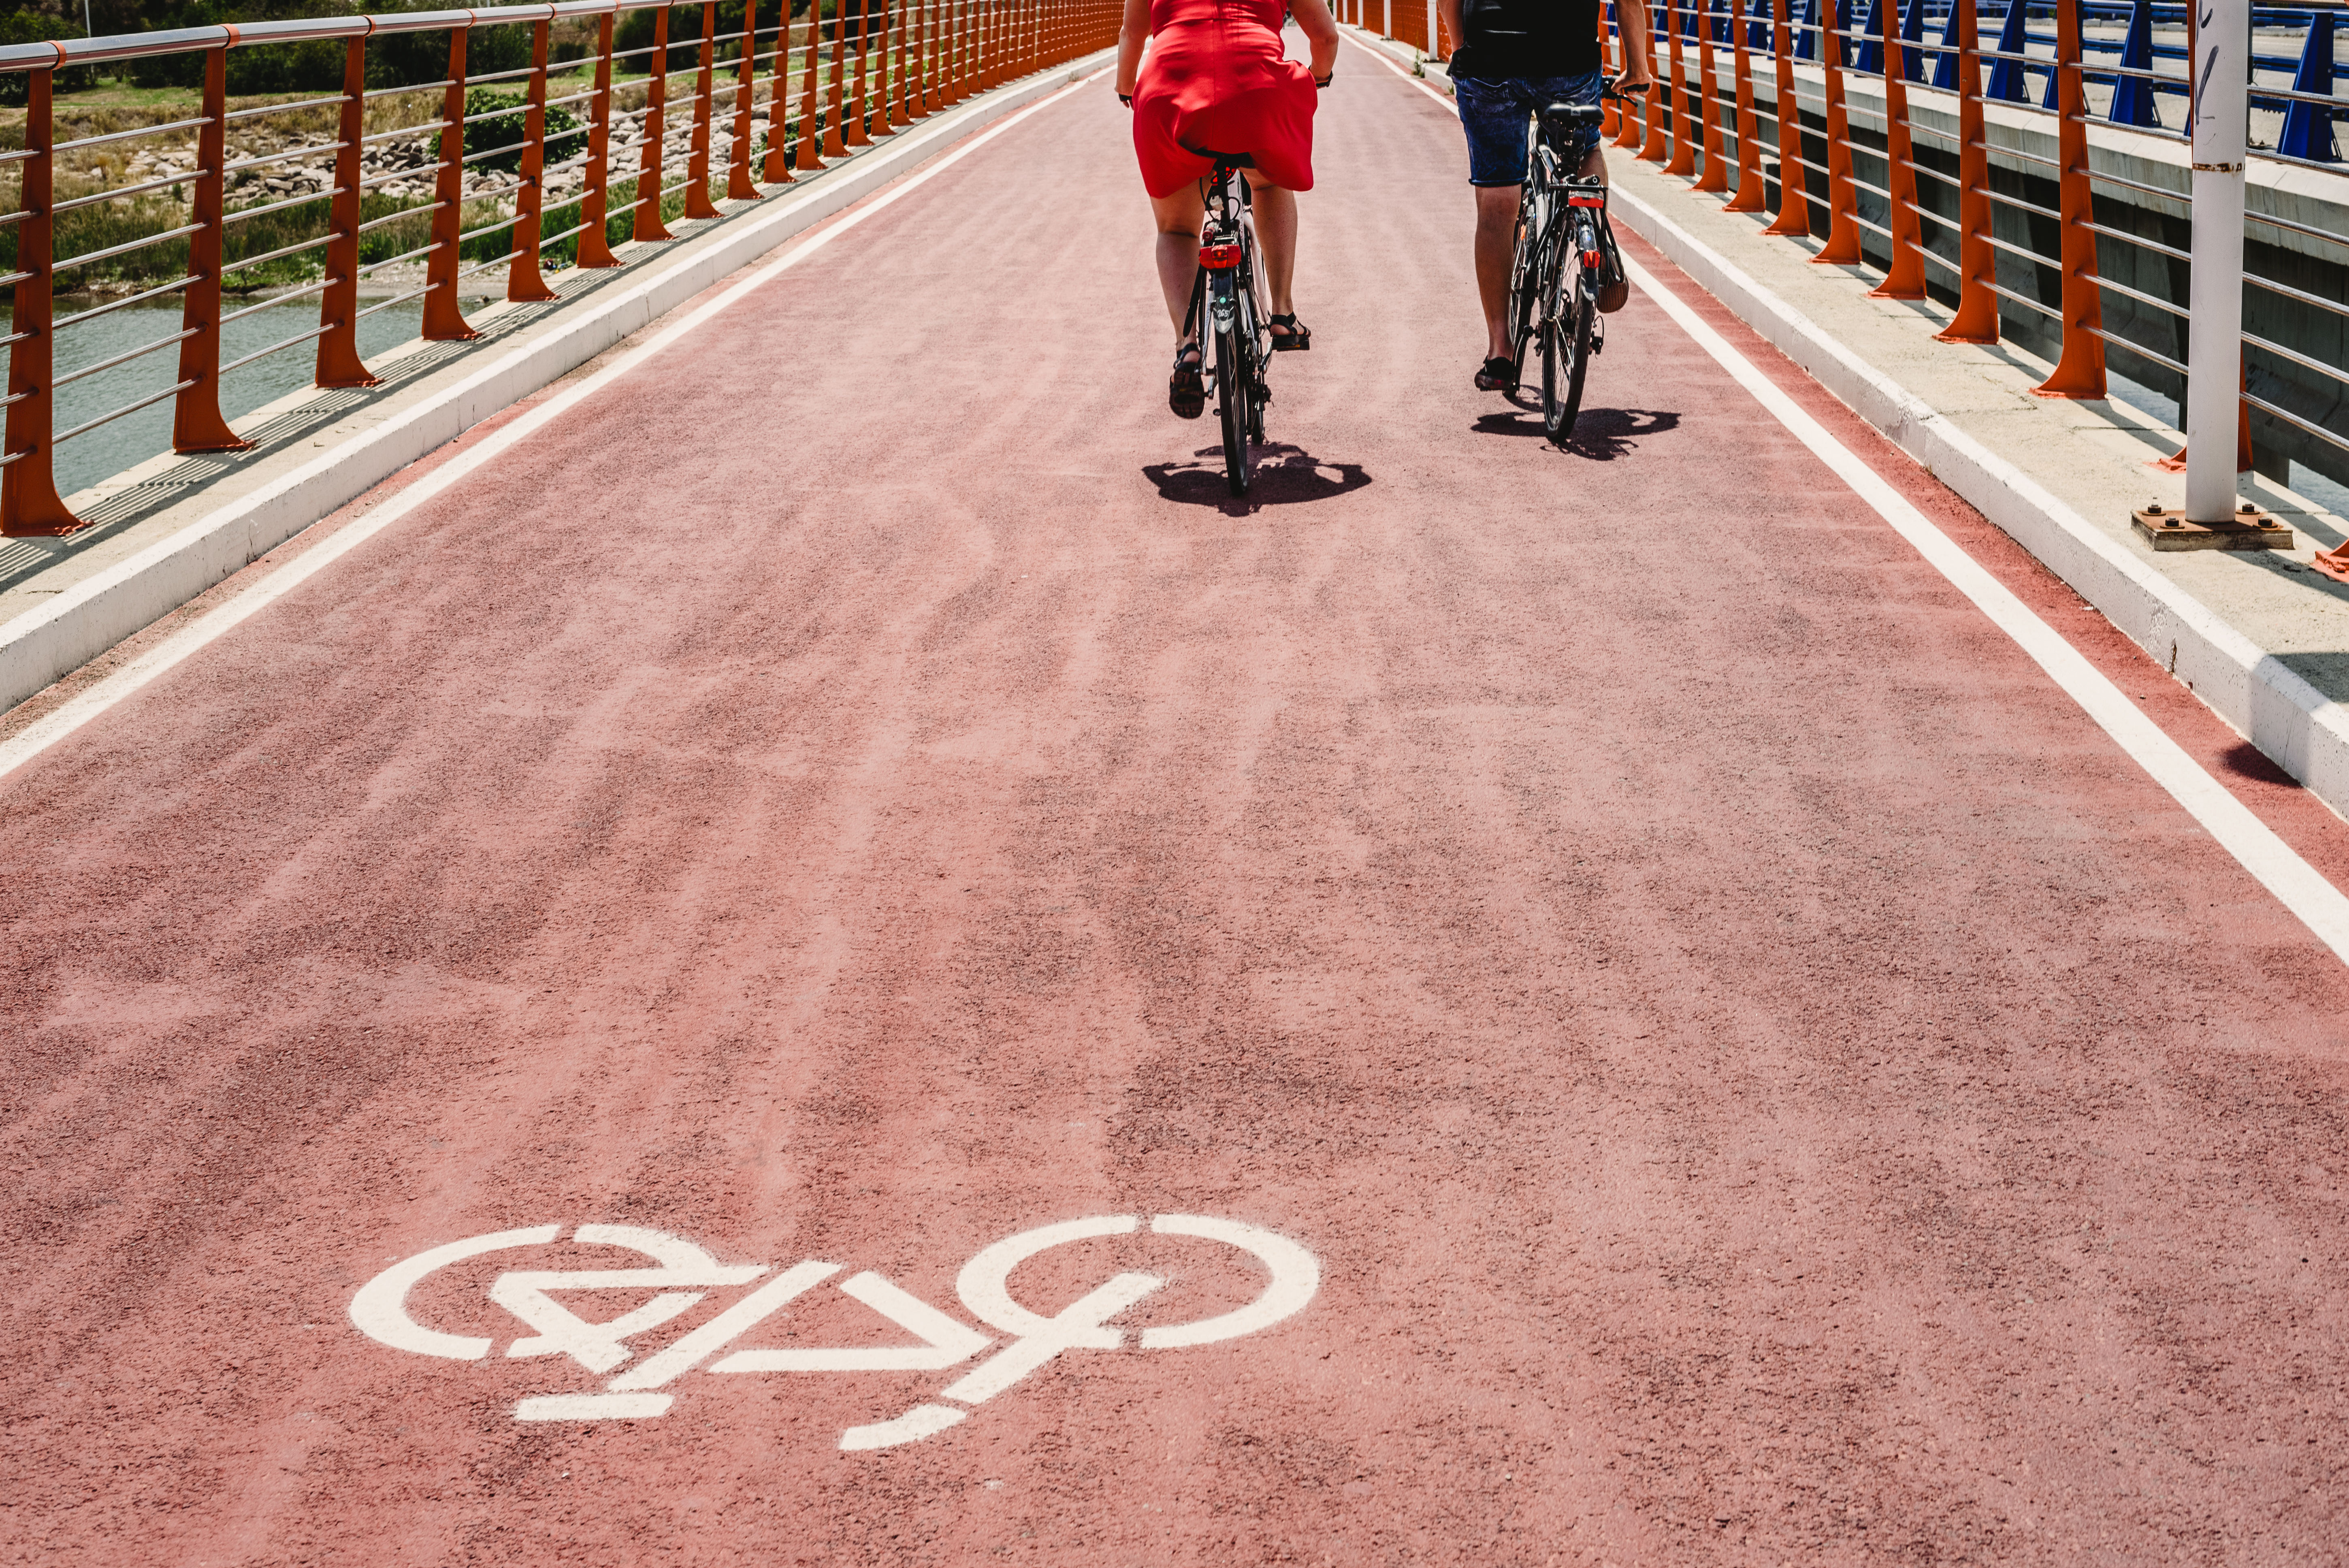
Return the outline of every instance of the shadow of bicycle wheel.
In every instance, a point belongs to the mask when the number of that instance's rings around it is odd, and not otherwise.
[[[1219,445],[1195,451],[1193,460],[1146,465],[1141,469],[1156,488],[1162,500],[1187,505],[1212,505],[1235,515],[1244,515],[1267,506],[1292,505],[1333,499],[1369,485],[1373,480],[1359,464],[1326,461],[1291,445],[1274,443],[1259,447],[1249,493],[1236,498],[1229,491],[1224,470],[1224,449]]]

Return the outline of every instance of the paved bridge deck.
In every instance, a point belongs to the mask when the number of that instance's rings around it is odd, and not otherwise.
[[[16,1563],[1237,1563],[2329,1560],[2343,1539],[2349,970],[2035,661],[1645,291],[1613,323],[1575,451],[1466,381],[1477,345],[1456,127],[1408,82],[1350,51],[1323,111],[1299,290],[1316,349],[1276,362],[1270,465],[1245,505],[1223,493],[1213,428],[1165,413],[1164,331],[1121,108],[1098,77],[827,229],[823,243],[533,427],[525,405],[440,459],[480,464],[436,492],[427,465],[212,596],[224,605],[415,492],[398,519],[0,780],[7,1361],[1,1560]],[[523,1401],[605,1389],[583,1357],[512,1355],[512,1270],[650,1266],[554,1224],[657,1230],[731,1264],[843,1266],[728,1345],[802,1350],[1014,1337],[960,1270],[992,1243],[1061,1220],[1140,1217],[1019,1265],[1007,1288],[1048,1317],[1123,1269],[1164,1281],[1107,1330],[1177,1326],[1303,1285],[1212,1237],[1152,1232],[1168,1213],[1237,1220],[1309,1248],[1319,1281],[1283,1319],[1215,1344],[1075,1345],[982,1400],[939,1368],[678,1375],[661,1415],[523,1421]],[[2068,641],[2319,873],[2349,886],[2349,835],[2010,544],[1636,243],[1648,273]],[[388,1264],[510,1229],[534,1234],[388,1291],[408,1322],[494,1346],[461,1359],[367,1338],[353,1301]],[[841,1443],[919,1407],[967,1418],[894,1447]],[[868,1269],[934,1310],[887,1316],[834,1284]],[[737,1278],[634,1343],[648,1353],[740,1301]],[[657,1305],[641,1288],[561,1298],[590,1323]]]

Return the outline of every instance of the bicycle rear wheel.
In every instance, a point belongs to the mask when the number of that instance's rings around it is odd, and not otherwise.
[[[1250,406],[1252,375],[1241,350],[1242,327],[1237,310],[1226,314],[1231,325],[1215,332],[1216,383],[1221,420],[1227,484],[1233,496],[1245,495],[1250,481],[1249,442],[1254,421]]]
[[[1578,252],[1568,253],[1554,273],[1553,294],[1541,321],[1544,431],[1552,442],[1563,447],[1570,436],[1583,397],[1596,309],[1593,282]]]

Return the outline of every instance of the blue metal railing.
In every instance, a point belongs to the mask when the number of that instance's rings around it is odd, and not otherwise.
[[[2282,118],[2272,146],[2260,151],[2290,161],[2334,165],[2342,160],[2334,124],[2349,118],[2349,105],[2336,89],[2344,71],[2336,55],[2349,41],[2349,13],[2328,7],[2254,7],[2251,109]],[[2179,135],[2189,89],[2186,69],[2190,7],[2175,0],[2080,0],[2086,83],[2104,101],[2097,118],[2131,128]],[[1815,64],[1831,47],[1841,64],[1862,73],[1883,69],[1883,7],[1900,5],[1901,74],[1906,80],[1951,91],[1956,86],[1956,5],[1951,0],[1792,0],[1793,57]],[[1992,100],[2054,108],[2055,0],[1974,0],[1988,75],[1984,96]],[[1772,49],[1771,0],[1702,0],[1682,13],[1684,36],[1695,37],[1701,5],[1717,43],[1728,45],[1742,12],[1750,49]]]

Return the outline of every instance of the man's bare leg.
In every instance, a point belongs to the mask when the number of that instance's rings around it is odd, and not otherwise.
[[[1488,358],[1511,358],[1514,352],[1507,327],[1507,297],[1514,256],[1521,189],[1520,185],[1475,187],[1476,222],[1474,254],[1477,284],[1488,330]]]

